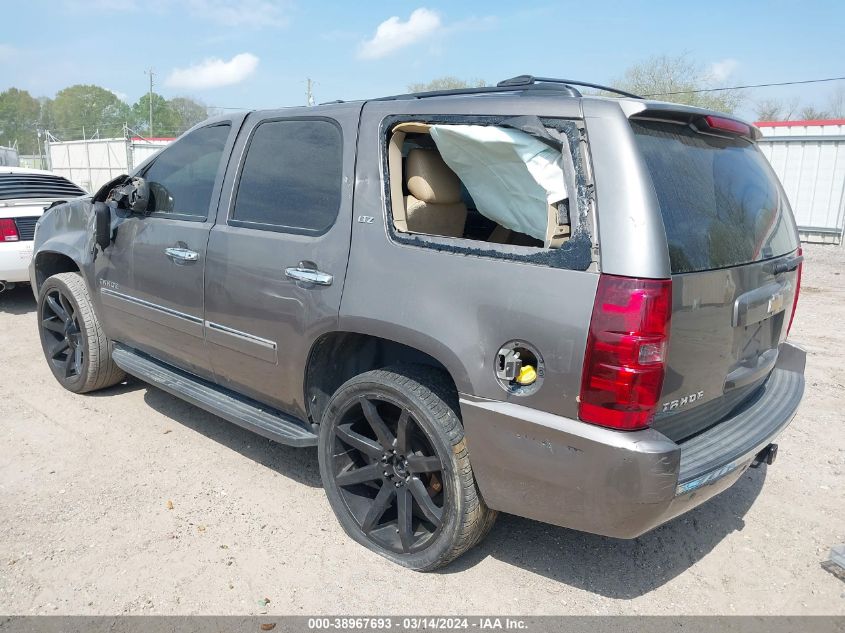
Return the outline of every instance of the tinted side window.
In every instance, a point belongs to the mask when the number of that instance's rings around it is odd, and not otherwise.
[[[143,175],[150,187],[150,203],[147,212],[176,214],[205,219],[208,215],[214,183],[230,128],[227,123],[198,129],[163,150]]]
[[[248,148],[239,183],[231,224],[248,226],[262,225],[266,228],[288,230],[292,232],[323,233],[335,222],[341,200],[342,154],[342,136],[338,126],[326,120],[284,120],[261,123],[256,129]]]

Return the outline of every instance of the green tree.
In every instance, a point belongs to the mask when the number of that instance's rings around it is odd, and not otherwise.
[[[662,55],[650,58],[627,69],[623,77],[616,82],[617,87],[650,98],[706,108],[727,113],[733,113],[744,99],[744,94],[738,90],[723,90],[712,92],[694,92],[716,87],[714,79],[702,66],[685,55],[675,56]]]
[[[483,87],[487,85],[485,81],[480,79],[468,80],[459,79],[453,76],[443,76],[432,80],[426,83],[412,83],[407,86],[408,91],[412,93],[445,90]]]
[[[150,127],[150,96],[147,92],[132,107],[132,116],[133,126],[135,130],[148,136],[177,136],[181,131],[181,120],[179,114],[164,97],[156,93],[152,93],[152,131]]]
[[[53,106],[53,100],[47,97],[39,97],[38,99],[40,108],[39,121],[39,125],[42,129],[49,130],[56,128]]]
[[[203,104],[193,99],[186,97],[176,97],[169,100],[169,105],[177,114],[179,118],[179,133],[186,130],[209,117],[208,108]]]
[[[19,153],[24,154],[35,154],[38,150],[36,130],[38,123],[41,109],[38,100],[32,97],[29,92],[15,88],[10,88],[0,94],[0,145],[10,146],[17,142]]]
[[[49,108],[56,127],[50,131],[62,140],[82,138],[83,128],[85,135],[89,137],[98,131],[101,137],[121,137],[123,124],[130,118],[130,108],[110,91],[95,85],[74,85],[59,91]]]

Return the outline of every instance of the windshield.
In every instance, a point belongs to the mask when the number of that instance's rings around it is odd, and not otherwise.
[[[654,184],[667,236],[672,272],[680,273],[729,267],[784,255],[798,248],[797,233],[788,203],[774,174],[764,157],[750,141],[740,138],[728,138],[699,133],[687,125],[661,121],[632,120],[631,123],[639,149],[645,160]]]

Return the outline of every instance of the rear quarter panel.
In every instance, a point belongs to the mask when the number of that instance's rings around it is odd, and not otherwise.
[[[371,223],[353,221],[351,254],[340,314],[340,329],[394,340],[430,354],[448,369],[461,392],[488,399],[515,402],[557,414],[575,417],[586,338],[598,276],[591,272],[569,270],[397,243],[389,235],[382,157],[381,124],[386,117],[397,114],[535,114],[548,117],[577,118],[581,112],[575,99],[526,98],[490,101],[479,99],[430,102],[370,102],[364,107],[361,124],[355,190],[355,215],[375,218]],[[512,340],[527,341],[540,350],[546,367],[543,386],[533,395],[521,396],[508,393],[496,382],[494,364],[500,346]]]
[[[601,272],[610,274],[646,278],[668,278],[670,274],[670,263],[665,231],[653,185],[645,163],[637,150],[629,121],[619,104],[612,100],[584,99],[584,115],[595,176],[598,234],[601,251]]]

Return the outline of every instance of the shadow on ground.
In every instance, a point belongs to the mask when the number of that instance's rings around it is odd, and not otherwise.
[[[36,303],[29,284],[21,284],[10,290],[7,290],[0,294],[0,313],[19,315],[36,311]]]
[[[312,487],[322,487],[316,448],[294,448],[274,442],[207,412],[161,390],[131,378],[125,385],[119,385],[113,388],[131,391],[133,387],[146,389],[144,396],[145,404],[177,423],[193,430],[260,464],[296,481]]]
[[[582,533],[510,515],[501,515],[489,537],[479,546],[445,569],[442,573],[456,573],[473,566],[486,557],[492,557],[565,584],[610,598],[631,599],[645,594],[663,585],[685,571],[709,553],[729,534],[743,529],[745,515],[762,489],[765,478],[765,465],[759,469],[747,471],[733,486],[703,505],[636,539],[622,540]]]

